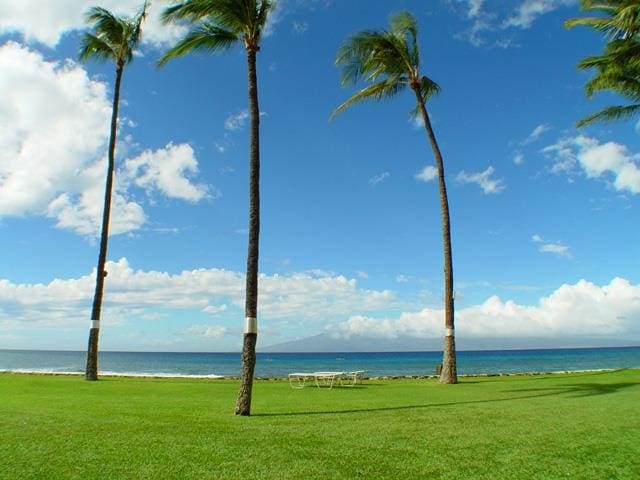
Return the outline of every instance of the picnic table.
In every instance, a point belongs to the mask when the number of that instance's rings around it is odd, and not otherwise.
[[[324,387],[332,388],[335,384],[352,386],[361,383],[365,370],[358,370],[360,371],[342,372],[306,372],[302,373],[298,372],[289,374],[288,376],[289,382],[292,388],[304,388],[308,382],[311,382],[319,388]]]

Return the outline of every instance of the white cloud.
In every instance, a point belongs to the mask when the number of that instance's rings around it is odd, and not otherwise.
[[[374,176],[370,178],[368,182],[371,187],[375,187],[379,184],[384,182],[385,181],[390,177],[390,173],[388,172],[384,172],[382,173]]]
[[[505,302],[495,295],[479,305],[458,310],[456,314],[457,337],[462,338],[521,338],[534,337],[553,338],[573,336],[587,336],[628,337],[631,341],[640,339],[640,285],[634,285],[624,278],[614,278],[608,285],[598,286],[583,279],[572,285],[563,285],[550,295],[540,299],[537,305],[520,305],[510,300]],[[445,330],[443,310],[427,308],[417,312],[404,312],[397,318],[378,319],[361,315],[354,315],[348,321],[328,326],[327,331],[335,336],[348,338],[354,335],[374,336],[384,338],[396,338],[402,336],[425,338],[440,338]]]
[[[124,172],[127,178],[132,180],[136,185],[148,190],[159,189],[166,197],[196,202],[208,196],[208,186],[200,184],[196,186],[190,182],[188,176],[195,176],[198,172],[198,164],[191,146],[187,144],[174,145],[169,143],[165,148],[154,151],[146,150],[136,157],[125,162]]]
[[[275,32],[275,28],[277,24],[281,22],[288,12],[287,0],[279,0],[274,3],[273,7],[269,13],[262,34],[265,38],[271,36]]]
[[[395,279],[397,283],[408,283],[410,279],[410,277],[402,274],[398,274]]]
[[[541,135],[550,130],[552,128],[547,124],[540,124],[534,128],[534,129],[522,143],[522,145],[526,145],[532,143],[538,139],[539,139]]]
[[[134,270],[123,257],[118,262],[108,262],[106,268],[108,273],[104,303],[106,322],[112,321],[112,312],[117,312],[122,321],[158,310],[170,309],[191,310],[218,317],[230,311],[232,316],[240,318],[244,305],[245,283],[243,274],[221,269],[199,269],[172,274],[167,272]],[[359,288],[355,279],[348,279],[340,275],[327,276],[326,272],[318,272],[326,276],[318,276],[311,273],[298,273],[284,276],[261,274],[260,279],[260,318],[290,318],[323,321],[328,318],[338,318],[350,312],[366,312],[386,308],[395,303],[394,294],[387,290],[366,290]],[[92,273],[76,279],[56,279],[46,284],[14,284],[7,280],[0,280],[0,330],[7,332],[12,328],[65,327],[82,325],[88,320],[95,279],[95,268]]]
[[[552,253],[561,256],[570,257],[570,251],[569,247],[563,244],[559,243],[546,243],[539,248],[539,251],[543,253]]]
[[[78,177],[77,172],[84,168],[87,158],[95,160],[97,150],[105,149],[111,108],[105,84],[90,79],[81,67],[71,62],[63,63],[45,61],[40,53],[28,49],[14,42],[9,42],[0,47],[0,91],[9,92],[0,104],[0,215],[21,215],[43,212],[53,197],[63,190],[78,190],[86,186],[87,179]]]
[[[101,223],[106,167],[106,156],[111,110],[110,91],[105,83],[91,79],[83,68],[71,61],[49,62],[39,53],[13,42],[0,46],[0,91],[11,92],[0,105],[0,215],[11,216],[41,215],[54,219],[58,228],[69,229],[87,237],[98,236]],[[207,191],[205,186],[191,184],[185,175],[197,174],[197,163],[190,146],[171,144],[154,152],[145,152],[131,162],[139,166],[123,176],[117,170],[114,185],[110,234],[116,234],[135,230],[146,222],[146,216],[141,205],[131,200],[129,191],[134,184],[170,197],[196,201],[203,198]],[[127,135],[117,145],[117,164],[133,142]]]
[[[410,116],[409,123],[411,124],[412,128],[417,130],[425,127],[424,118],[420,115],[416,115],[411,117]]]
[[[243,109],[233,114],[230,114],[225,120],[224,124],[224,128],[228,131],[237,131],[242,129],[245,127],[246,123],[250,116],[248,109]],[[268,114],[265,112],[260,112],[261,117]]]
[[[541,244],[538,249],[541,253],[549,253],[557,255],[557,256],[570,258],[571,256],[570,248],[562,243],[560,242],[550,242],[545,240],[542,236],[536,234],[531,237],[533,242]]]
[[[483,5],[484,4],[484,0],[466,0],[467,5],[468,9],[467,14],[468,18],[473,18],[477,17],[480,13]]]
[[[245,126],[246,122],[249,117],[249,113],[247,109],[244,109],[234,114],[229,115],[225,121],[224,126],[226,130],[231,131],[236,131],[241,129]]]
[[[308,29],[308,23],[303,21],[294,21],[292,24],[292,28],[293,32],[298,33],[298,34],[306,32]]]
[[[227,310],[227,304],[223,304],[218,306],[207,305],[203,310],[203,312],[207,313],[213,316],[219,316],[219,315]]]
[[[640,158],[640,154],[632,154],[626,146],[615,142],[609,142],[601,144],[596,139],[582,135],[574,137],[561,139],[555,144],[542,149],[544,153],[554,157],[554,164],[551,170],[555,173],[574,173],[578,168],[589,178],[602,178],[612,180],[611,185],[616,191],[625,191],[635,194],[640,194],[640,167],[638,163]]]
[[[86,28],[83,15],[89,9],[97,4],[92,0],[69,0],[59,1],[22,0],[0,2],[0,34],[13,32],[21,34],[28,42],[35,41],[54,48],[65,33]],[[173,42],[185,33],[185,27],[172,25],[163,25],[160,18],[160,13],[172,1],[166,0],[154,0],[151,4],[143,30],[142,42],[157,46],[165,45]],[[118,15],[130,16],[136,13],[141,6],[141,2],[137,0],[107,0],[100,5]]]
[[[57,228],[72,230],[78,234],[91,238],[97,237],[101,228],[104,199],[105,165],[103,161],[99,161],[80,172],[80,176],[88,178],[87,185],[83,190],[75,192],[69,191],[60,194],[49,203],[47,210],[47,216],[55,219]],[[116,174],[115,186],[112,196],[112,208],[110,222],[110,235],[115,235],[132,231],[141,227],[147,219],[143,209],[140,205],[127,199],[117,175]]]
[[[213,338],[218,339],[222,338],[229,333],[227,327],[222,326],[218,325],[214,325],[194,324],[187,328],[184,332],[191,334],[201,337],[208,338]]]
[[[513,160],[516,165],[521,165],[524,163],[525,159],[524,154],[521,152],[516,152],[516,153]]]
[[[358,277],[365,280],[369,279],[369,275],[365,272],[363,271],[360,271],[356,272]]]
[[[514,27],[524,29],[530,28],[533,23],[541,16],[564,6],[576,5],[576,0],[524,0],[518,5],[513,14],[503,21],[503,27]]]
[[[427,165],[419,172],[414,175],[414,178],[421,181],[428,182],[433,180],[437,178],[438,172],[437,168],[431,165]]]
[[[463,170],[456,176],[456,180],[461,183],[469,184],[470,183],[479,185],[484,194],[495,194],[503,191],[505,187],[503,179],[492,179],[491,177],[494,172],[494,168],[490,165],[485,171],[476,173],[468,173]]]
[[[471,23],[470,27],[460,32],[456,37],[466,40],[476,47],[485,46],[507,48],[514,45],[512,34],[508,33],[510,30],[530,28],[538,18],[562,7],[576,4],[578,0],[523,0],[504,2],[486,2],[482,0],[453,0],[453,4],[463,18]]]

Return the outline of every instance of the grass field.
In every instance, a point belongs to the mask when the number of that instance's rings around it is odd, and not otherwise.
[[[358,387],[291,389],[285,381],[257,381],[254,387],[253,417],[240,419],[232,414],[238,382],[227,380],[104,378],[98,382],[86,382],[80,377],[43,376],[0,374],[0,479],[122,479],[129,478],[152,479],[339,479],[343,478],[454,479],[640,479],[640,370],[538,376],[466,378],[454,386],[441,386],[434,380],[408,380],[368,381]]]

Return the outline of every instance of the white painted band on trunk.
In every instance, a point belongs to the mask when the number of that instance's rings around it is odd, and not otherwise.
[[[250,333],[256,334],[258,333],[257,326],[257,318],[253,317],[246,317],[245,320],[245,327],[244,332],[245,334]]]
[[[91,328],[100,328],[100,321],[98,320],[92,320],[91,323]]]
[[[454,329],[450,328],[446,328],[446,331],[445,336],[448,337],[453,337],[454,335]]]

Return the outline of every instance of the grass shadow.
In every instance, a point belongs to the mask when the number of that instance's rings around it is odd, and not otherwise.
[[[252,415],[258,417],[314,416],[319,415],[337,414],[341,415],[346,414],[369,413],[408,410],[435,408],[462,405],[489,404],[494,403],[515,401],[552,396],[566,396],[572,398],[576,398],[592,396],[614,394],[627,389],[640,386],[640,382],[596,383],[588,383],[566,384],[546,388],[512,389],[504,390],[504,394],[517,394],[506,397],[478,400],[403,405],[390,407],[362,408],[353,408],[338,410],[330,410],[298,412],[266,413],[259,413]]]

